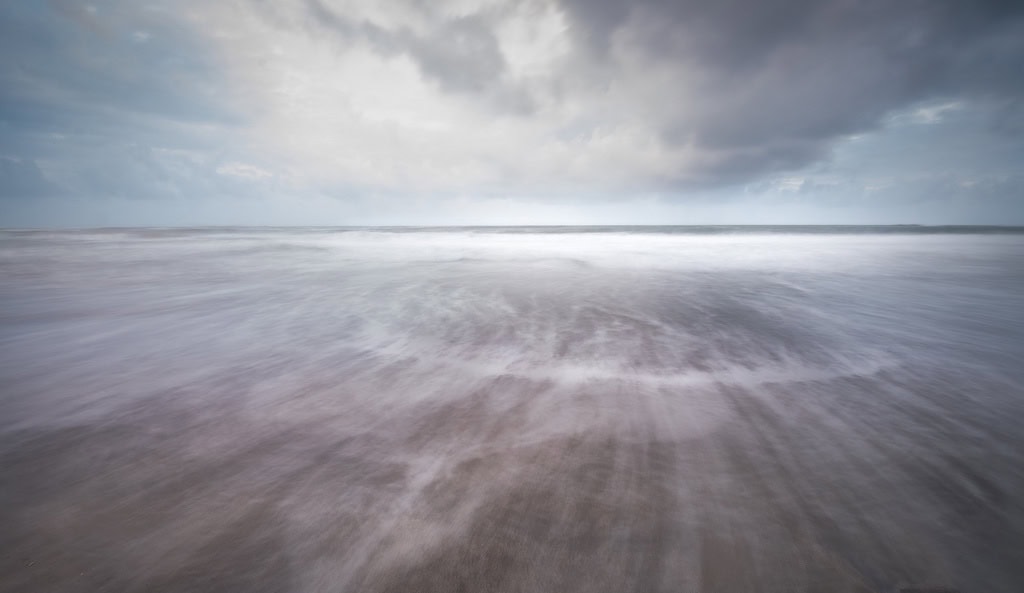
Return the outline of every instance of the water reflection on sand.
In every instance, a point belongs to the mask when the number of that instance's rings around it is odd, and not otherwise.
[[[0,340],[0,591],[891,591],[920,583],[1004,593],[1024,591],[1024,365],[1024,235],[851,235],[413,232],[395,233],[270,230],[173,231],[6,233],[0,241]]]

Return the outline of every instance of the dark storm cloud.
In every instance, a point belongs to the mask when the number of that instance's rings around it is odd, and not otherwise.
[[[997,102],[1024,96],[1024,3],[957,0],[785,0],[766,3],[760,0],[639,0],[631,2],[580,0],[560,0],[580,48],[614,75],[612,49],[616,43],[640,53],[651,64],[676,64],[690,73],[689,104],[655,122],[665,141],[671,144],[691,144],[717,153],[718,157],[698,178],[718,184],[747,179],[769,170],[790,169],[824,157],[836,138],[875,127],[884,115],[931,97],[965,98]]]
[[[308,15],[322,28],[347,41],[364,43],[382,55],[405,55],[445,92],[491,96],[491,102],[511,112],[530,113],[535,96],[553,90],[556,101],[577,92],[599,96],[611,86],[624,87],[621,110],[644,121],[667,148],[687,146],[701,153],[700,167],[681,167],[679,175],[643,181],[638,185],[669,190],[745,182],[773,172],[793,170],[825,158],[839,138],[877,128],[888,114],[934,98],[965,99],[991,111],[1004,130],[1019,130],[1020,101],[1024,94],[1024,3],[1004,1],[936,0],[720,0],[552,0],[565,17],[575,47],[552,81],[512,80],[495,31],[504,13],[490,6],[475,13],[446,16],[438,5],[415,5],[435,26],[424,33],[402,28],[389,29],[343,13],[320,0],[304,0]],[[678,96],[678,106],[651,105],[649,96],[630,95],[629,81],[667,70],[678,70],[677,80],[662,83],[660,103]],[[594,127],[609,123],[597,117]]]

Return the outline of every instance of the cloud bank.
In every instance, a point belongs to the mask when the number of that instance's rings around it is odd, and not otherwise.
[[[1024,185],[1016,168],[1024,154],[1024,5],[1018,2],[949,0],[611,1],[580,0],[466,1],[226,0],[218,2],[5,3],[0,21],[0,195],[0,216],[39,219],[39,205],[48,200],[71,220],[103,203],[148,201],[153,220],[204,222],[189,212],[218,212],[216,222],[231,222],[245,203],[264,209],[266,221],[345,223],[517,221],[516,209],[587,222],[639,212],[711,223],[724,212],[748,212],[756,223],[780,208],[796,221],[861,222],[913,217],[923,201],[954,223],[1024,217]],[[895,162],[879,162],[876,153],[887,153]]]

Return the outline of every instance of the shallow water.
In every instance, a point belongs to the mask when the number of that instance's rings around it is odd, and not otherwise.
[[[889,591],[923,583],[974,591],[1018,593],[1024,584],[1024,234],[1008,229],[846,228],[523,228],[515,229],[162,229],[0,233],[0,591]]]

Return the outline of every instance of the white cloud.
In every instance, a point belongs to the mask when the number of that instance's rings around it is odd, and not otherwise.
[[[269,178],[274,175],[270,172],[252,164],[237,162],[229,162],[216,168],[216,172],[221,175],[240,178],[248,180],[257,181]]]
[[[47,179],[76,195],[110,199],[180,200],[180,209],[199,212],[187,199],[261,200],[268,218],[288,211],[289,219],[345,223],[434,222],[678,222],[795,220],[792,209],[847,201],[882,210],[902,194],[920,196],[962,191],[1006,206],[1015,195],[1006,184],[928,182],[935,171],[981,180],[1019,168],[1021,146],[1013,108],[1002,109],[1003,123],[990,123],[995,107],[1019,104],[1019,81],[1004,74],[1019,65],[1024,17],[1013,20],[948,2],[914,4],[780,1],[779,6],[744,0],[737,4],[643,0],[625,3],[578,0],[455,0],[438,4],[419,0],[239,0],[129,3],[113,0],[97,11],[56,3],[37,10],[14,3],[4,9],[11,28],[47,33],[6,37],[2,92],[11,117],[3,121],[5,152],[36,164]],[[923,32],[914,45],[905,45],[904,27],[912,25]],[[974,26],[957,25],[973,13]],[[30,181],[28,171],[9,173]]]
[[[249,138],[256,149],[271,154],[301,174],[310,186],[342,184],[380,191],[459,192],[474,191],[510,194],[568,194],[584,190],[631,191],[649,186],[652,180],[681,177],[702,158],[690,146],[667,147],[644,115],[631,106],[640,93],[648,103],[671,103],[662,84],[674,75],[667,71],[650,78],[638,73],[604,92],[561,80],[571,64],[569,31],[563,15],[547,2],[502,6],[494,31],[508,66],[497,93],[516,88],[530,96],[532,112],[503,111],[489,93],[452,93],[436,85],[404,54],[390,55],[315,28],[301,3],[275,3],[273,15],[257,15],[243,3],[205,5],[202,21],[223,32],[215,38],[234,86],[233,94],[247,103],[246,112],[253,114]],[[354,22],[372,22],[377,26],[426,27],[407,6],[371,3],[329,4]],[[473,7],[466,3],[453,12],[470,13]]]
[[[714,31],[694,30],[691,40],[670,26],[678,16],[681,26],[694,27],[684,17],[710,17],[709,25],[729,32],[739,18],[693,6],[670,10],[655,3],[621,11],[625,15],[605,37],[571,9],[575,2],[470,0],[438,4],[408,1],[294,0],[260,3],[228,0],[195,5],[193,20],[218,46],[236,97],[250,118],[247,137],[251,149],[293,171],[296,182],[311,188],[342,186],[375,193],[565,196],[581,193],[634,196],[653,191],[681,192],[708,185],[726,185],[786,174],[828,157],[830,147],[877,123],[892,108],[908,104],[913,93],[901,86],[880,57],[884,51],[862,43],[857,31],[844,31],[842,35],[801,38],[799,29],[762,48],[758,60],[745,55],[745,41],[720,46]],[[962,105],[958,100],[919,105],[889,121],[935,125]],[[864,26],[863,38],[888,39],[884,22]],[[810,21],[828,33],[831,21],[810,10]],[[609,7],[578,4],[597,15]],[[836,76],[836,59],[846,68],[844,76]],[[913,70],[914,61],[894,66]],[[472,52],[487,54],[477,63]],[[603,41],[598,52],[588,44]]]
[[[942,122],[948,113],[962,109],[964,104],[960,101],[951,101],[938,104],[929,105],[917,108],[911,112],[910,119],[915,123],[927,125],[933,125]]]

